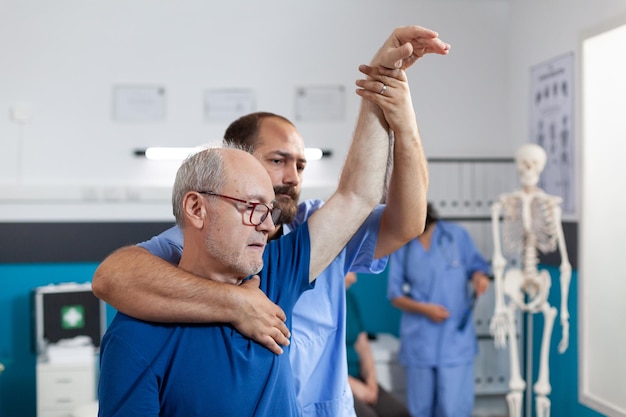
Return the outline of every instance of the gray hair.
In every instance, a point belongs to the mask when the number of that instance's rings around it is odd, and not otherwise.
[[[224,172],[224,166],[223,153],[217,148],[208,148],[191,155],[185,159],[177,172],[172,192],[172,202],[173,212],[176,222],[179,227],[183,227],[184,222],[183,201],[186,194],[191,191],[208,191],[221,192],[226,180]]]
[[[183,162],[177,172],[172,192],[172,202],[173,212],[177,225],[182,228],[184,224],[183,202],[186,194],[191,191],[206,191],[221,192],[228,179],[226,173],[222,149],[235,149],[247,151],[246,147],[234,144],[225,144],[220,147],[214,147],[205,149],[187,157]]]

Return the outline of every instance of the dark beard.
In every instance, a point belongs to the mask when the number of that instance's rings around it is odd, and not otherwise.
[[[286,186],[273,187],[277,197],[275,201],[274,206],[281,209],[281,214],[276,224],[289,224],[293,222],[296,214],[298,206],[299,194],[294,187]],[[290,199],[280,194],[285,194],[291,197]]]

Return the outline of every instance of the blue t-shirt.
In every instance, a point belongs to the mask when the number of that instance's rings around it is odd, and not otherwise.
[[[101,371],[99,389],[100,417],[117,416],[158,417],[229,416],[300,416],[288,355],[275,355],[264,347],[243,336],[227,324],[165,324],[144,322],[118,313],[107,330],[101,344]],[[294,304],[300,295],[312,286],[309,282],[310,248],[308,225],[304,224],[294,233],[269,243],[263,255],[264,267],[260,274],[262,290],[285,311],[289,321]]]
[[[471,314],[465,327],[459,331],[459,325],[463,316],[471,307],[470,279],[474,272],[479,271],[489,274],[490,266],[477,249],[467,231],[459,225],[440,220],[436,223],[429,250],[425,250],[418,238],[413,240],[391,255],[388,277],[388,299],[406,295],[419,302],[432,303],[444,306],[450,313],[449,318],[440,323],[435,323],[423,314],[403,312],[401,320],[400,333],[401,344],[399,358],[404,365],[423,367],[452,366],[471,363],[477,352],[477,343],[473,318]]]
[[[374,254],[384,205],[380,205],[376,208],[329,266],[317,278],[314,291],[304,292],[293,309],[291,347],[289,351],[298,401],[304,417],[355,417],[352,392],[348,384],[346,350],[346,305],[344,276],[350,271],[373,274],[382,272],[387,264],[387,256],[374,261]],[[182,249],[182,234],[176,226],[145,242],[140,245],[155,255],[174,264],[179,262]],[[300,203],[293,223],[283,226],[283,233],[288,234],[295,230],[325,203],[320,200],[307,200]]]

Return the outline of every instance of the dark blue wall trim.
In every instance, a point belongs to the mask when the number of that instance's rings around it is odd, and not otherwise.
[[[69,222],[65,223],[0,223],[0,263],[38,263],[61,262],[99,262],[116,248],[143,241],[172,226],[171,222]]]
[[[570,262],[574,270],[578,269],[578,223],[570,222],[563,222],[563,230]],[[547,255],[540,255],[540,263],[544,265],[555,266],[559,266],[561,262],[560,253],[557,251]]]

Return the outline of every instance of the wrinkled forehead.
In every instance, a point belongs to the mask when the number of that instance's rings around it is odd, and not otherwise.
[[[260,125],[256,140],[254,144],[254,154],[266,154],[275,152],[288,155],[298,159],[304,159],[304,140],[294,125],[284,120],[277,118],[267,118],[262,121]]]

